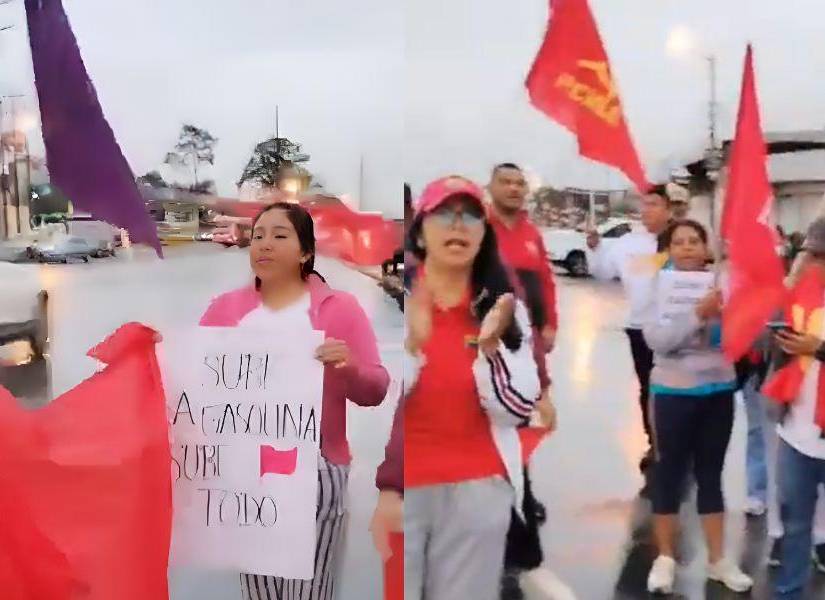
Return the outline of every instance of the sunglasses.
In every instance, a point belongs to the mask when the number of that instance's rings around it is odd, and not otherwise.
[[[450,206],[441,206],[428,215],[440,225],[444,227],[450,227],[456,224],[459,220],[467,227],[474,227],[483,224],[485,217],[483,211],[477,207],[464,207],[460,210],[456,210]]]

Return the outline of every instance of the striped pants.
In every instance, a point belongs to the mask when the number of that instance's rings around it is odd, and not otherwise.
[[[242,600],[333,600],[336,570],[346,518],[345,503],[349,466],[336,465],[319,456],[318,485],[318,503],[316,515],[316,547],[314,569],[314,578],[310,580],[287,579],[270,576],[247,574],[240,574]]]

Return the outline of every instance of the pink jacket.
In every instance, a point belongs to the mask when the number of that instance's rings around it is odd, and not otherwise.
[[[309,281],[310,305],[310,320],[314,328],[325,332],[326,336],[345,341],[349,347],[351,355],[350,365],[339,369],[328,367],[324,368],[323,402],[321,426],[321,452],[326,459],[335,464],[349,464],[351,457],[346,436],[346,398],[361,406],[378,406],[385,397],[389,383],[389,374],[380,362],[375,335],[366,315],[353,295],[332,289],[316,275],[311,275]],[[261,305],[261,297],[254,285],[223,294],[213,300],[200,322],[201,326],[230,327],[236,326],[249,313]]]

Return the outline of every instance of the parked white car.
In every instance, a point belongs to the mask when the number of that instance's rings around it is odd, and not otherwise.
[[[544,228],[541,233],[552,263],[565,269],[574,276],[586,276],[590,273],[587,261],[587,255],[586,232],[572,229],[556,229]],[[609,219],[604,223],[596,228],[601,236],[603,244],[611,245],[618,239],[632,230],[633,222],[625,219]]]
[[[89,262],[90,258],[97,249],[86,240],[80,237],[62,234],[54,236],[46,243],[30,247],[28,251],[29,258],[43,263],[54,263]]]

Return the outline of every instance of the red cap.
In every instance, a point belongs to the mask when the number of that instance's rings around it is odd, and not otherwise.
[[[415,208],[417,214],[428,214],[439,208],[449,198],[459,195],[466,195],[476,200],[481,208],[484,209],[484,194],[481,188],[470,180],[460,176],[449,176],[434,181],[427,185],[418,199]]]

